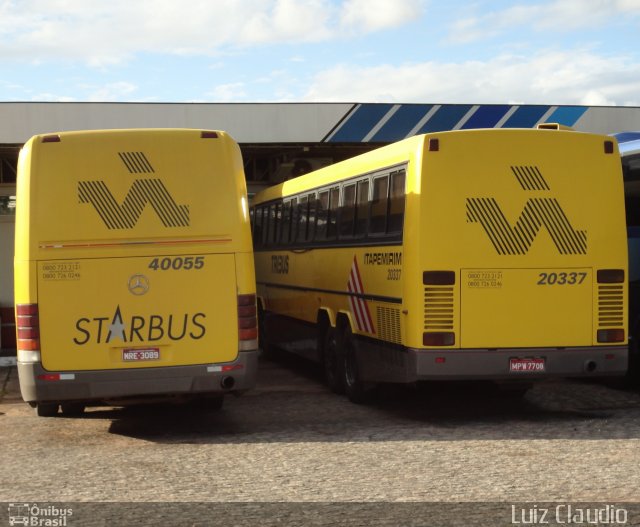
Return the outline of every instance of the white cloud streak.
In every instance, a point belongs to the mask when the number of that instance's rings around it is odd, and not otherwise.
[[[486,61],[472,61],[456,63],[444,63],[428,62],[398,66],[386,65],[366,68],[340,65],[317,74],[304,97],[306,101],[328,101],[389,102],[490,103],[620,105],[640,105],[640,95],[637,88],[640,84],[640,64],[631,62],[623,57],[602,57],[583,50],[547,51],[531,57],[505,55]]]
[[[267,43],[289,43],[316,42],[342,37],[346,29],[351,34],[363,34],[395,27],[414,20],[424,9],[424,0],[269,0],[227,0],[223,2],[212,2],[208,0],[192,0],[188,2],[160,2],[156,0],[111,0],[107,2],[99,0],[0,0],[0,59],[47,60],[54,58],[80,60],[96,66],[117,63],[139,52],[176,53],[195,55],[214,55],[226,46],[251,46]]]
[[[449,40],[458,43],[467,43],[482,39],[493,37],[505,31],[527,26],[537,31],[553,30],[562,32],[566,31],[599,26],[613,17],[630,16],[640,16],[640,0],[554,0],[546,3],[529,3],[516,5],[501,11],[492,12],[482,16],[461,18],[455,21],[450,28]]]

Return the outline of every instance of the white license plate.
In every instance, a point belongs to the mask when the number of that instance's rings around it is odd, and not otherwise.
[[[510,358],[510,372],[515,373],[526,373],[545,372],[545,362],[544,358]]]
[[[154,361],[160,359],[160,352],[158,348],[149,348],[145,349],[124,349],[122,352],[122,360],[126,362],[149,361]]]

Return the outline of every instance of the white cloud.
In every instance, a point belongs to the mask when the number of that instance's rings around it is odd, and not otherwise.
[[[449,40],[459,43],[467,43],[483,38],[489,38],[504,31],[524,26],[529,26],[538,31],[547,30],[554,30],[565,31],[599,26],[608,22],[611,17],[632,16],[640,16],[640,0],[554,0],[546,3],[531,3],[516,5],[500,11],[492,12],[482,16],[461,18],[455,21],[451,26]]]
[[[91,93],[87,97],[87,101],[98,102],[108,102],[126,100],[132,100],[132,95],[137,91],[137,86],[131,83],[124,81],[119,82],[110,83],[100,87],[91,89]]]
[[[0,0],[0,57],[20,60],[75,59],[97,66],[112,64],[126,59],[139,52],[174,53],[197,55],[217,54],[224,46],[251,46],[264,43],[294,43],[319,41],[342,36],[345,25],[359,33],[367,33],[394,27],[411,20],[421,12],[423,0],[368,0],[229,0],[222,2],[195,0],[187,2],[159,2],[155,0],[111,0],[107,2],[100,0]]]
[[[397,66],[356,67],[349,65],[340,65],[317,74],[303,99],[310,101],[413,102],[464,103],[589,104],[640,105],[640,95],[637,88],[640,84],[640,64],[631,62],[623,57],[604,57],[582,50],[561,51],[547,51],[531,57],[505,55],[486,61],[471,61],[456,63],[427,62]]]
[[[236,102],[245,100],[247,96],[246,88],[245,84],[241,82],[234,83],[222,84],[217,86],[210,92],[206,94],[208,101],[217,102]]]

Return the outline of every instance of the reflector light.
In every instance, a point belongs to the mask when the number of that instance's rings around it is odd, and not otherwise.
[[[442,364],[446,362],[446,358],[444,357],[436,357],[435,359],[435,363],[438,364]]]
[[[257,321],[256,294],[245,294],[237,296],[238,308],[238,317],[239,339],[242,341],[257,339]]]
[[[624,329],[603,329],[597,331],[597,339],[598,343],[616,343],[625,341],[625,334]]]
[[[606,269],[602,270],[597,270],[597,283],[623,283],[625,280],[625,274],[624,270],[614,269]]]
[[[58,135],[47,135],[42,138],[42,143],[49,143],[60,142],[61,140],[60,136]]]
[[[250,329],[240,329],[239,332],[239,339],[242,340],[252,340],[257,339],[258,335],[258,333],[257,328],[254,328]]]
[[[454,285],[456,278],[456,273],[453,271],[423,271],[423,285]]]
[[[38,315],[38,304],[16,304],[16,315]]]
[[[614,143],[611,141],[604,141],[604,153],[607,154],[613,154],[614,150]]]
[[[238,364],[234,365],[224,365],[221,370],[222,372],[226,372],[230,371],[239,370],[244,368],[244,365],[242,364]]]
[[[437,138],[433,138],[429,139],[429,151],[439,151],[439,139]]]
[[[60,374],[42,374],[37,376],[38,380],[51,381],[59,381],[60,379]]]
[[[615,359],[615,355],[613,354],[606,354],[605,357],[606,360],[611,360]]]
[[[21,351],[36,352],[40,351],[39,330],[38,304],[16,304],[16,321],[17,349],[19,353]]]
[[[201,134],[201,138],[217,138],[219,137],[217,133],[213,131],[202,131]]]
[[[423,335],[423,346],[453,346],[455,343],[455,334],[452,332],[424,332]]]

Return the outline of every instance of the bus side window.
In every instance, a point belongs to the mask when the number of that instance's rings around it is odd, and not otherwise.
[[[356,187],[355,183],[343,186],[343,195],[342,204],[339,210],[339,238],[352,237],[354,232],[355,215],[356,209],[355,210]]]
[[[254,219],[253,240],[254,248],[261,247],[262,243],[262,227],[263,229],[262,220],[262,207],[255,207],[254,210]]]
[[[389,208],[389,215],[387,229],[387,233],[398,233],[402,232],[405,206],[405,170],[401,170],[391,174],[391,182]]]
[[[327,223],[327,227],[326,238],[329,240],[335,240],[337,236],[337,222],[338,210],[340,191],[339,187],[335,187],[330,190],[329,199],[329,206]]]
[[[289,244],[295,244],[296,240],[297,231],[298,225],[298,201],[296,197],[291,200],[291,226],[290,231]]]
[[[268,243],[269,221],[269,206],[263,206],[262,209],[263,214],[262,215],[262,241],[261,246],[266,247]]]
[[[315,192],[308,195],[308,202],[309,206],[308,217],[307,241],[312,241],[314,237],[315,225],[316,219],[317,201]]]
[[[301,196],[299,202],[297,209],[298,211],[297,218],[298,216],[297,242],[305,242],[307,233],[308,206],[308,196]]]
[[[272,245],[278,245],[280,238],[280,232],[282,228],[282,202],[275,204],[274,230],[273,237],[271,241]]]
[[[279,243],[286,246],[289,242],[290,237],[291,221],[292,202],[293,201],[289,200],[283,203],[282,219]]]
[[[268,222],[266,231],[267,235],[265,242],[265,247],[270,247],[273,245],[273,241],[275,236],[276,226],[276,221],[275,204],[271,204],[267,210],[268,218]]]
[[[320,241],[326,239],[327,229],[328,214],[329,204],[329,190],[324,190],[319,192],[318,196],[316,225],[315,240]]]
[[[373,194],[371,202],[370,214],[369,233],[372,234],[385,234],[386,230],[386,220],[387,220],[389,180],[388,176],[374,178],[373,183]]]
[[[369,213],[369,188],[370,184],[368,179],[357,182],[357,190],[355,232],[356,237],[365,237],[368,229]]]

